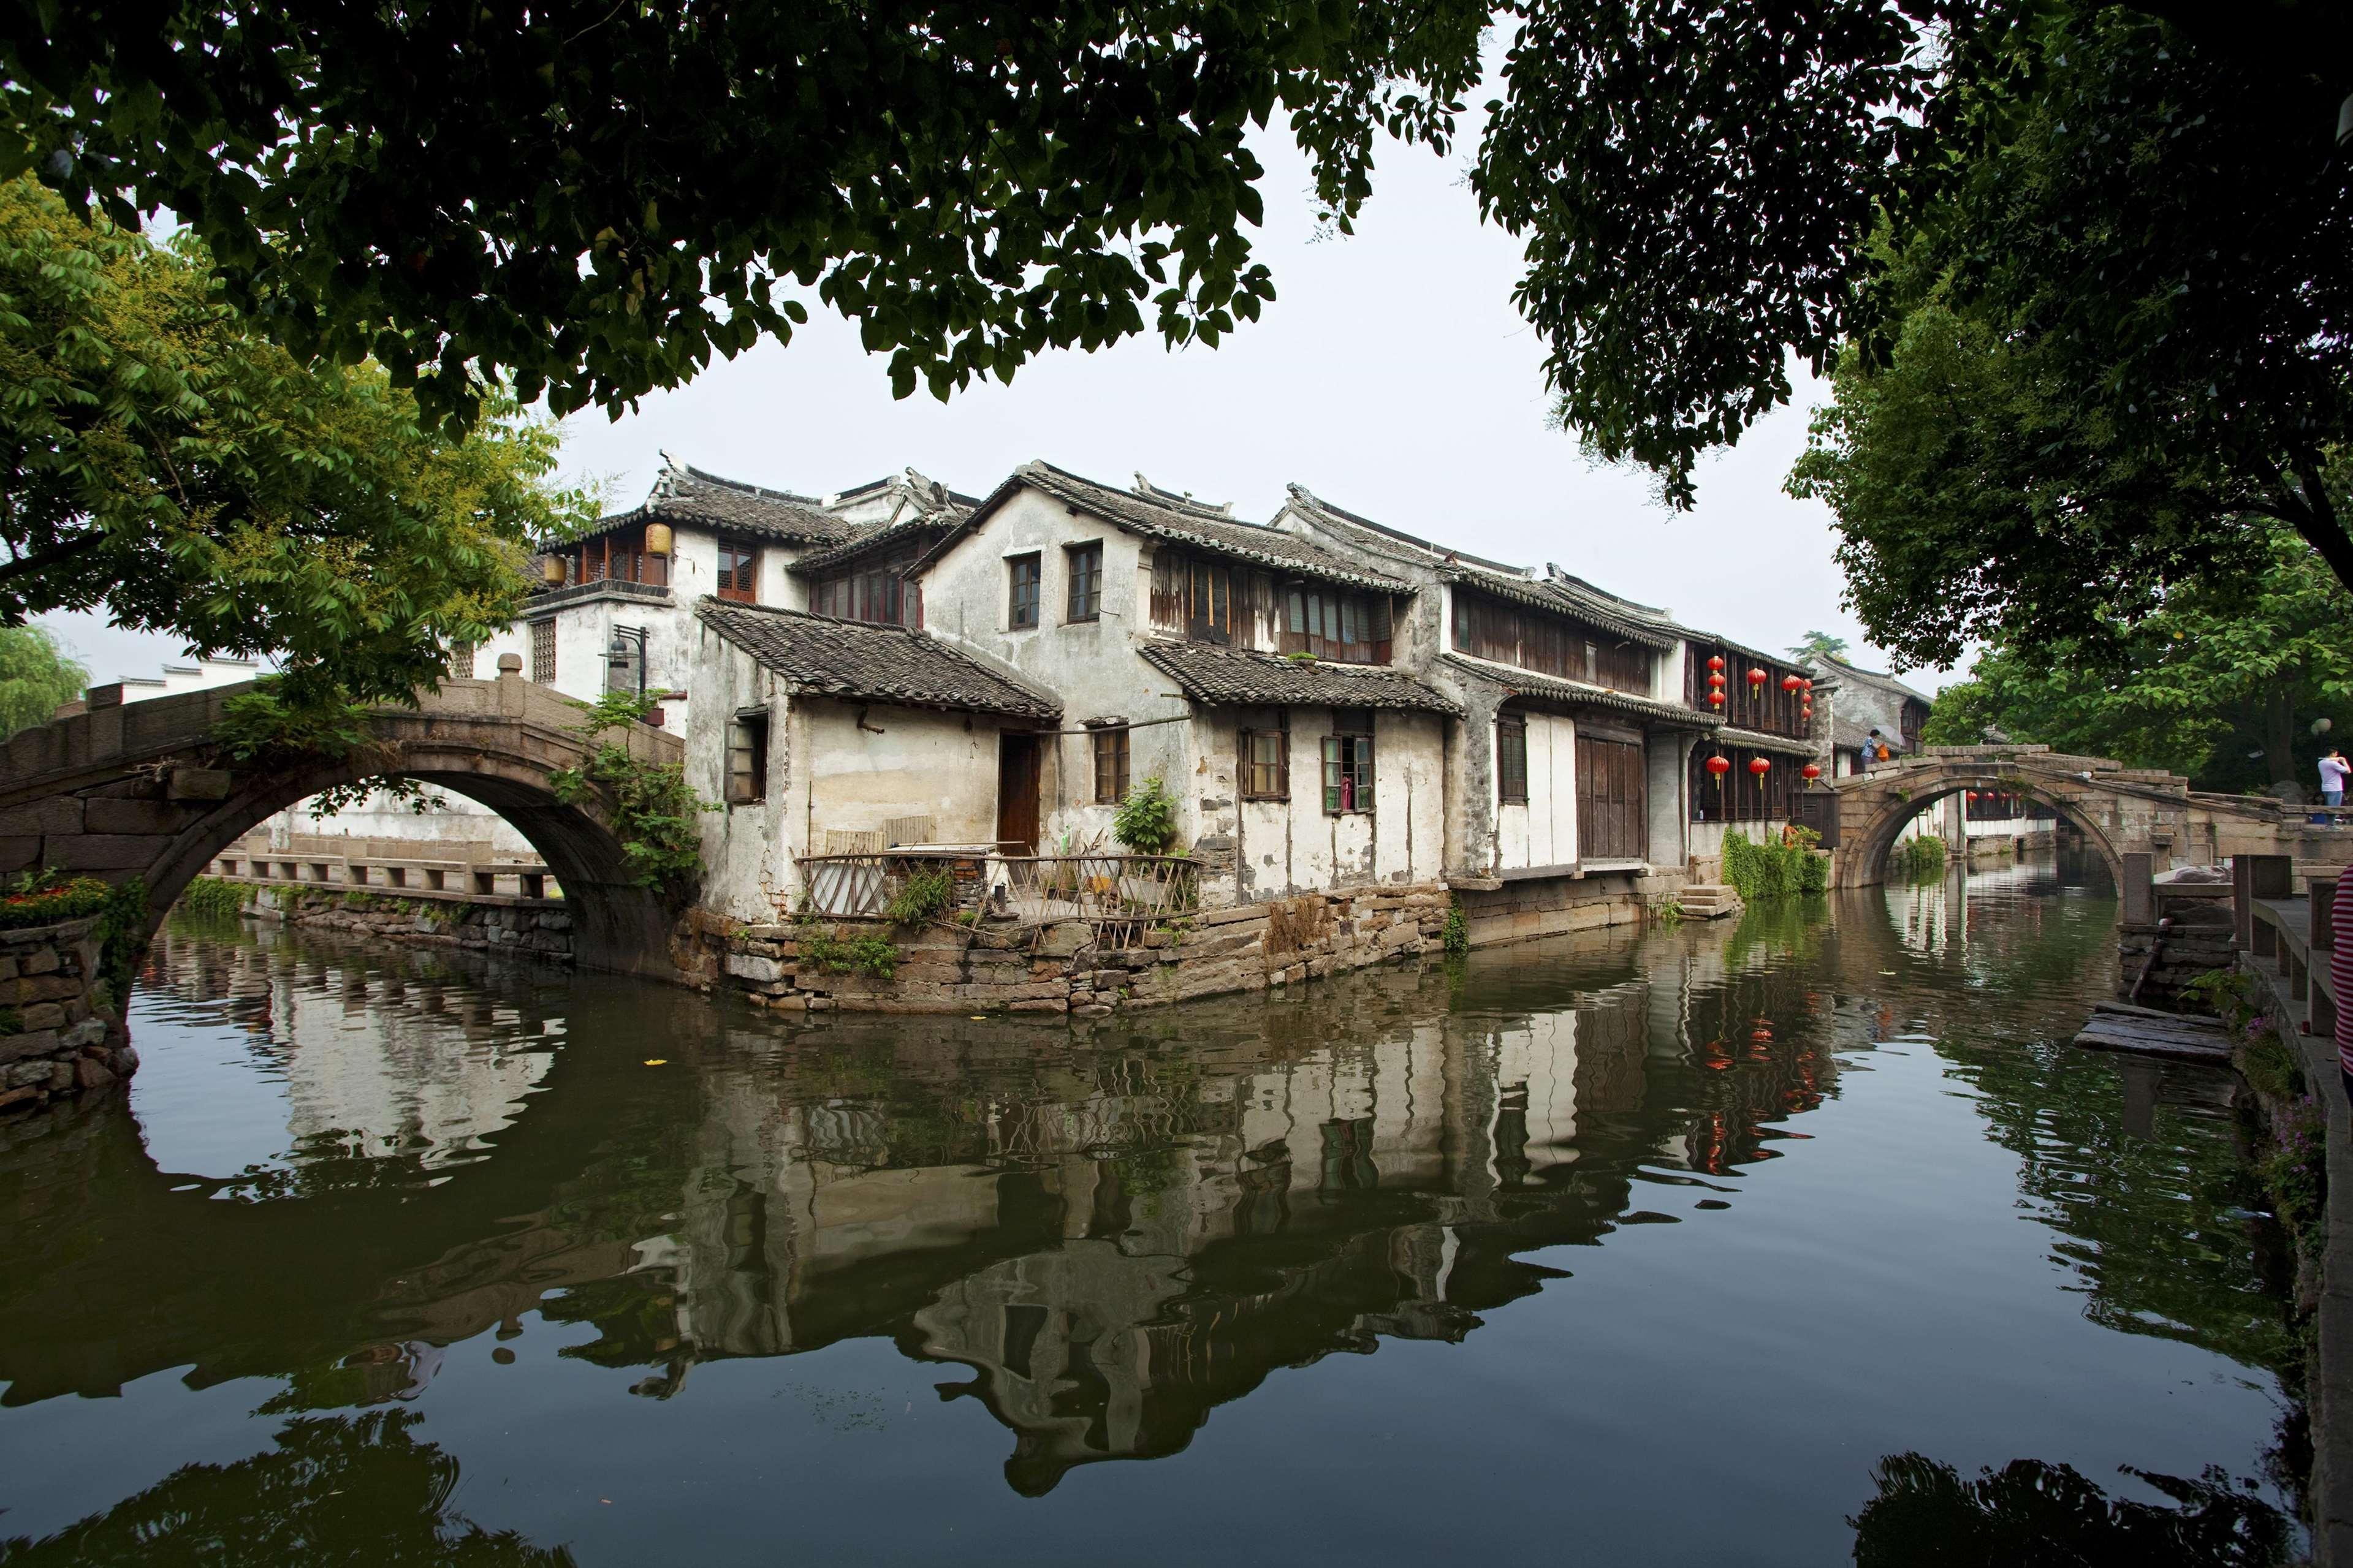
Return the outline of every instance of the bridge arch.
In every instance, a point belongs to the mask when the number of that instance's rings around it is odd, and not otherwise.
[[[219,688],[85,712],[13,737],[0,753],[0,873],[49,866],[121,880],[140,876],[148,889],[151,931],[195,877],[253,827],[294,803],[332,786],[377,778],[411,778],[477,801],[510,822],[541,855],[565,890],[577,965],[675,981],[670,938],[678,910],[657,890],[635,885],[606,805],[594,797],[572,805],[556,798],[552,775],[587,760],[577,706],[508,671],[493,681],[449,681],[414,709],[381,709],[369,716],[369,741],[345,757],[260,767],[225,762],[214,736],[227,701],[248,687]],[[647,762],[678,762],[683,751],[678,738],[639,724],[607,735]]]
[[[2111,760],[2063,755],[2042,747],[1942,747],[1834,781],[1838,837],[1834,885],[1845,889],[1883,882],[1889,856],[1905,823],[1921,811],[1955,794],[1973,789],[2016,794],[2045,805],[2083,833],[2102,858],[2120,889],[2125,884],[2124,856],[2147,852],[2158,870],[2171,864],[2176,849],[2190,850],[2193,807],[2186,779],[2158,770],[2133,770]]]

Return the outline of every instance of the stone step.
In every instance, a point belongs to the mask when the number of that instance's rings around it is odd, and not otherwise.
[[[1724,918],[1739,912],[1743,906],[1736,890],[1725,884],[1701,884],[1685,887],[1678,896],[1677,908],[1687,918],[1712,919]]]

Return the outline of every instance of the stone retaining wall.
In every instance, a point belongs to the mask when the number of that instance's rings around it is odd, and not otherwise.
[[[880,921],[842,921],[737,927],[713,933],[725,979],[757,1005],[782,1010],[938,1013],[992,1011],[1099,1018],[1123,1008],[1290,984],[1440,948],[1449,902],[1446,889],[1433,884],[1337,891],[1205,911],[1145,931],[1133,948],[1111,948],[1082,921],[1031,928],[940,924],[908,931]],[[862,973],[833,973],[814,951],[824,943],[846,944],[864,938],[888,939],[898,952],[895,971],[888,981]]]
[[[138,1061],[102,976],[98,916],[52,925],[0,931],[0,1116],[42,1107],[60,1099],[95,1095],[110,1089],[134,1072]]]
[[[572,914],[558,902],[485,905],[369,895],[360,899],[334,892],[297,892],[290,889],[257,889],[243,912],[255,918],[281,920],[307,928],[332,930],[407,942],[457,947],[569,963],[573,957]]]
[[[1672,901],[1691,879],[1682,872],[1664,871],[1651,875],[1608,873],[1579,879],[1552,877],[1507,881],[1493,890],[1463,890],[1460,895],[1471,943],[1475,947],[1644,921],[1651,909]]]
[[[2228,905],[2175,905],[2166,910],[2172,922],[2158,943],[2159,931],[2155,924],[2120,923],[2118,930],[2118,994],[2144,1006],[2185,1011],[2183,990],[2190,981],[2208,972],[2232,968],[2236,959],[2234,931]],[[2158,956],[2145,981],[2139,979],[2155,945]],[[2131,993],[2139,981],[2137,995]]]

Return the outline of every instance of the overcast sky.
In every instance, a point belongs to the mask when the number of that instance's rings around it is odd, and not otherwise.
[[[1049,353],[1006,386],[990,382],[940,404],[924,392],[894,403],[881,358],[864,354],[852,324],[818,312],[788,346],[767,342],[614,423],[592,414],[567,422],[566,466],[577,474],[614,476],[617,503],[639,500],[663,452],[723,476],[809,494],[839,490],[911,466],[966,493],[984,493],[1017,464],[1034,458],[1123,487],[1134,473],[1265,521],[1293,480],[1354,512],[1482,555],[1537,568],[1546,561],[1700,626],[1775,651],[1815,627],[1851,639],[1863,660],[1887,668],[1841,607],[1828,510],[1785,497],[1780,483],[1805,441],[1806,408],[1786,408],[1701,469],[1697,511],[1672,517],[1651,503],[1644,475],[1589,468],[1572,437],[1546,427],[1540,344],[1509,301],[1519,268],[1516,243],[1480,220],[1461,165],[1418,149],[1389,148],[1356,235],[1317,239],[1309,214],[1303,164],[1281,137],[1261,138],[1269,220],[1257,246],[1280,295],[1263,317],[1216,348],[1166,352],[1154,337],[1096,353]],[[178,652],[166,639],[112,631],[95,616],[58,616],[52,621],[102,679],[146,672]]]

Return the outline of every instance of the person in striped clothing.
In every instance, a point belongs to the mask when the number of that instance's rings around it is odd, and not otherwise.
[[[2353,870],[2338,878],[2332,909],[2336,935],[2329,959],[2329,972],[2337,997],[2353,999]],[[2348,1105],[2353,1105],[2353,1005],[2339,1007],[2335,1026],[2336,1043]]]

